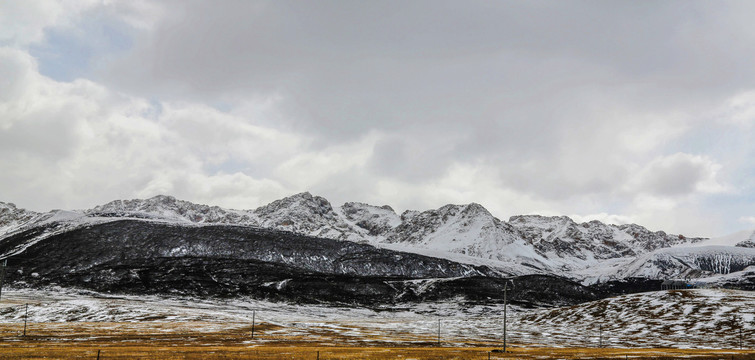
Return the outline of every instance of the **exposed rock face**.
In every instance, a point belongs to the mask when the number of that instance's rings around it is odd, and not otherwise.
[[[678,235],[668,234],[663,231],[652,232],[642,226],[634,224],[627,224],[623,225],[619,225],[618,229],[631,236],[630,242],[634,248],[644,250],[640,252],[648,252],[676,245],[685,244],[693,244],[705,240],[704,238],[695,237],[691,238],[688,238],[682,235]]]
[[[91,216],[148,218],[174,220],[204,224],[225,224],[248,225],[258,225],[259,221],[253,212],[222,209],[221,207],[196,204],[186,201],[176,199],[170,196],[159,195],[145,200],[138,199],[134,200],[116,200],[84,212]]]
[[[606,224],[596,220],[580,224],[565,216],[555,217],[547,217],[536,215],[526,215],[510,217],[510,223],[521,232],[523,237],[529,241],[539,252],[563,258],[573,257],[585,261],[592,259],[607,259],[627,257],[634,257],[661,248],[683,243],[694,243],[705,239],[699,238],[688,238],[677,235],[667,235],[664,231],[652,232],[641,226],[633,224],[619,226]]]
[[[361,203],[351,202],[347,202],[341,208],[342,213],[346,218],[357,226],[365,230],[367,236],[374,237],[378,239],[384,238],[388,234],[395,228],[401,224],[401,219],[389,205],[379,207]]]
[[[742,240],[735,244],[736,247],[753,248],[755,248],[755,230],[751,230],[753,231],[745,231],[740,233],[744,235],[740,238]]]
[[[624,277],[641,277],[661,279],[676,278],[697,278],[720,274],[729,274],[742,271],[748,267],[755,265],[755,249],[726,246],[706,246],[702,247],[676,248],[663,249],[647,254],[630,263],[620,274]]]
[[[0,202],[0,237],[4,233],[12,229],[28,223],[40,216],[40,214],[35,212],[17,208],[15,204]]]
[[[313,236],[345,240],[359,240],[363,239],[359,230],[350,225],[340,216],[334,210],[330,203],[324,198],[305,192],[276,201],[255,210],[255,215],[259,217],[261,227],[279,229]]]
[[[402,244],[411,247],[439,250],[450,253],[460,254],[478,258],[495,260],[507,263],[527,264],[528,271],[537,270],[543,270],[548,268],[547,260],[528,246],[517,229],[510,225],[494,217],[481,205],[475,203],[467,205],[446,205],[436,210],[432,210],[401,217],[405,220],[391,232],[386,241],[387,243]]]
[[[580,224],[576,223],[567,217],[546,217],[534,215],[532,216],[515,216],[510,219],[510,223],[522,232],[527,240],[540,252],[562,258],[574,258],[584,261],[592,259],[605,259],[622,257],[637,256],[636,252],[625,242],[626,238],[613,227],[596,221]]]

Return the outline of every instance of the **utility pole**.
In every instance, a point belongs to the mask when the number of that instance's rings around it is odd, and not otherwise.
[[[1,299],[2,291],[3,284],[4,282],[5,272],[7,264],[7,259],[3,259],[2,262],[2,264],[0,270],[0,297]]]
[[[503,344],[503,352],[506,353],[507,349],[507,300],[508,280],[504,285],[504,323]]]
[[[438,319],[438,325],[437,340],[438,346],[440,346],[440,342],[441,326],[441,321],[442,320]]]
[[[253,311],[253,318],[252,325],[251,338],[254,339],[255,327],[255,315],[256,311]]]
[[[29,303],[25,304],[25,310],[24,325],[24,329],[23,334],[24,338],[26,336],[27,328],[28,309],[28,304]]]
[[[603,323],[599,324],[599,347],[601,348],[603,347],[602,334],[602,324]]]
[[[739,347],[741,351],[743,348],[743,334],[742,325],[740,325],[739,332]]]

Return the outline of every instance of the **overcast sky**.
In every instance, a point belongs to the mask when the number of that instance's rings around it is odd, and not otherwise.
[[[502,220],[517,214],[569,215],[578,221],[596,219],[612,223],[634,222],[655,230],[702,236],[718,236],[755,226],[755,1],[177,1],[96,0],[76,1],[0,0],[0,200],[33,210],[88,208],[115,199],[146,198],[162,193],[194,202],[246,210],[306,190],[329,199],[336,206],[348,200],[391,206],[396,210],[436,208],[448,203],[480,203]]]

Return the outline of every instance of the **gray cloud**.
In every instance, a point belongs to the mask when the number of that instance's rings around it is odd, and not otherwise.
[[[316,147],[346,141],[376,129],[392,134],[395,144],[412,144],[425,158],[411,160],[416,166],[405,166],[393,156],[399,149],[377,146],[374,169],[391,174],[407,169],[413,178],[432,178],[453,162],[482,158],[509,166],[507,173],[528,172],[522,166],[536,162],[544,168],[563,167],[563,171],[585,172],[571,164],[601,162],[610,174],[622,177],[624,165],[587,146],[607,123],[615,134],[599,134],[611,137],[642,122],[641,115],[711,107],[738,90],[750,86],[755,78],[747,61],[755,52],[751,47],[754,28],[743,15],[742,3],[668,2],[611,3],[599,2],[392,2],[366,3],[320,2],[233,2],[179,2],[167,2],[164,20],[137,45],[130,57],[114,63],[111,71],[100,75],[108,82],[140,94],[215,102],[231,102],[261,94],[279,94],[282,126],[315,136]],[[616,179],[582,180],[576,174],[560,182],[557,176],[539,176],[540,181],[501,178],[507,185],[534,192],[556,193],[588,191]],[[431,138],[448,137],[454,151],[435,150]],[[613,152],[624,152],[609,138],[602,142]],[[592,178],[597,171],[588,171],[584,176]],[[563,148],[569,148],[573,154],[564,156]]]
[[[755,69],[748,63],[755,55],[755,28],[748,16],[755,6],[746,2],[468,1],[299,2],[295,1],[174,1],[149,3],[120,1],[45,12],[39,25],[15,24],[0,32],[0,44],[24,52],[29,43],[53,51],[65,45],[66,32],[84,42],[82,16],[125,26],[119,46],[97,45],[108,53],[77,72],[89,80],[45,79],[34,64],[18,65],[32,76],[26,80],[9,62],[0,64],[0,74],[8,74],[12,85],[0,88],[0,101],[8,115],[0,119],[1,163],[13,172],[1,180],[13,197],[34,196],[34,189],[21,182],[46,169],[64,179],[47,193],[82,187],[64,198],[70,204],[96,187],[98,199],[170,193],[197,201],[242,208],[295,191],[313,190],[336,202],[356,200],[423,209],[449,202],[481,202],[503,218],[516,213],[596,214],[605,219],[656,219],[658,212],[696,204],[699,199],[733,188],[743,188],[752,166],[746,156],[753,147],[746,140],[719,152],[699,133],[706,127],[749,126],[752,111],[747,93],[755,88]],[[701,212],[689,210],[672,222],[693,228]],[[39,104],[37,113],[17,111],[21,100]],[[709,122],[718,113],[731,121]],[[109,174],[96,181],[98,171]],[[45,40],[52,28],[56,37]]]
[[[721,192],[726,189],[716,182],[716,173],[720,167],[708,158],[678,153],[665,157],[656,159],[648,164],[638,175],[638,182],[639,190],[658,196],[673,196],[686,195],[696,191],[709,192]]]

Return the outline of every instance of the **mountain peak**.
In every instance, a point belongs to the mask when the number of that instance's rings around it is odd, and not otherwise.
[[[152,197],[146,200],[147,201],[151,202],[170,203],[174,203],[178,201],[175,197],[168,195],[164,195],[160,194]]]
[[[17,209],[16,205],[13,203],[0,202],[0,211],[2,211],[2,209],[15,210]]]
[[[302,211],[310,211],[322,215],[326,215],[333,212],[332,206],[328,200],[319,196],[314,196],[308,192],[303,192],[277,200],[276,200],[269,204],[260,207],[255,210],[255,213],[262,214],[266,214],[288,210],[294,210],[299,209]]]
[[[253,211],[260,220],[260,224],[264,227],[270,227],[278,229],[302,233],[313,236],[347,240],[364,240],[361,232],[345,222],[343,217],[335,211],[328,200],[319,196],[314,196],[308,192],[304,192],[271,202],[267,205],[262,206]]]
[[[88,215],[100,216],[104,215],[110,216],[148,218],[166,220],[175,220],[196,223],[215,223],[249,225],[256,225],[259,221],[249,212],[224,209],[217,206],[210,206],[177,199],[173,196],[163,195],[158,195],[147,199],[115,200],[86,211]]]
[[[15,204],[0,202],[0,235],[13,227],[21,225],[29,221],[33,218],[39,215],[38,213],[24,209],[17,208]]]
[[[510,223],[527,223],[534,224],[555,223],[568,224],[572,223],[577,224],[569,217],[564,215],[562,216],[547,216],[532,214],[528,215],[515,215],[510,217],[509,220]]]
[[[391,207],[386,205],[382,206],[375,206],[363,203],[355,202],[347,202],[340,209],[342,213],[346,218],[357,226],[367,231],[368,235],[373,236],[383,236],[396,227],[401,224],[402,220]]]

